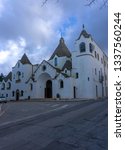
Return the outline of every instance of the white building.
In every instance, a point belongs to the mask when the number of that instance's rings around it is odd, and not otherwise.
[[[103,97],[107,97],[108,85],[108,59],[104,52],[100,48],[93,39],[91,35],[89,34],[83,29],[75,43],[75,51],[70,52],[67,47],[62,36],[57,47],[51,56],[49,60],[44,60],[39,64],[33,65],[25,54],[21,58],[12,69],[12,70],[5,78],[0,85],[0,96],[4,96],[8,99],[14,100],[29,99],[55,98],[67,99],[77,98],[94,99]]]

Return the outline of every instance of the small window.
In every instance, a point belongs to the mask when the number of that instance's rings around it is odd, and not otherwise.
[[[33,89],[33,84],[31,82],[30,87],[31,92]]]
[[[13,79],[15,79],[15,73],[13,76]]]
[[[6,97],[8,97],[8,94],[6,94]]]
[[[11,83],[9,82],[8,82],[7,87],[8,91],[11,87]]]
[[[19,70],[17,73],[17,80],[19,80],[21,75],[21,72]]]
[[[88,78],[88,82],[90,80],[89,76]]]
[[[101,62],[103,65],[103,59],[101,57]]]
[[[58,65],[57,60],[57,58],[55,58],[54,63],[56,67]]]
[[[94,45],[91,43],[90,42],[89,47],[90,53],[92,53],[94,49]]]
[[[79,77],[79,74],[77,72],[76,74],[76,79],[80,78]]]
[[[12,91],[12,97],[14,97],[15,93],[16,92]]]
[[[99,70],[99,79],[101,76],[101,74]]]
[[[46,66],[44,65],[43,64],[42,71],[45,71],[46,70]]]
[[[60,98],[60,94],[58,92],[56,96],[58,98]]]
[[[24,73],[22,73],[22,78],[24,78]]]
[[[25,95],[24,94],[24,91],[22,89],[21,91],[21,96]]]
[[[60,88],[63,88],[64,86],[64,84],[62,80],[60,82]]]
[[[5,83],[3,83],[2,86],[1,90],[5,90]]]
[[[85,52],[86,51],[86,47],[84,42],[82,42],[81,44],[80,42],[79,49],[80,47],[80,52]]]
[[[95,76],[97,73],[97,71],[95,67]]]
[[[66,68],[65,73],[67,73],[67,69]]]
[[[99,61],[99,55],[98,53],[98,58],[97,58]]]
[[[97,55],[96,52],[95,50],[95,52],[95,59]]]

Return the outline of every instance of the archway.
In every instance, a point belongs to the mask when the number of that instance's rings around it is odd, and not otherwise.
[[[16,91],[16,99],[18,102],[20,94],[18,88]]]
[[[46,82],[45,93],[45,98],[52,98],[52,81],[51,80],[47,80]]]
[[[37,82],[38,80],[37,85],[37,91],[36,92],[38,97],[42,98],[46,98],[53,97],[51,95],[53,94],[49,94],[47,93],[52,93],[52,92],[51,88],[52,90],[52,85],[51,84],[53,83],[49,83],[48,84],[49,80],[52,82],[52,78],[51,75],[45,72],[45,73],[40,74],[38,77]],[[51,87],[50,88],[50,89],[47,88]]]

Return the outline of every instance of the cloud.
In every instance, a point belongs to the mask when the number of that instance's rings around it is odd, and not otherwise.
[[[107,48],[107,35],[108,30],[107,26],[108,22],[107,12],[107,8],[99,10],[101,3],[99,0],[96,6],[96,4],[91,7],[84,7],[86,1],[82,0],[73,0],[75,1],[69,0],[65,0],[57,2],[56,0],[52,0],[42,7],[41,8],[42,0],[36,0],[38,1],[31,0],[27,0],[23,1],[19,0],[0,0],[0,42],[1,40],[0,49],[0,73],[2,72],[6,74],[10,71],[12,66],[17,62],[17,60],[21,58],[24,52],[29,56],[33,63],[40,63],[44,59],[48,59],[56,47],[62,32],[66,42],[70,50],[74,50],[74,43],[82,29],[82,24],[85,24],[86,29],[106,52]]]
[[[24,40],[21,36],[17,41],[9,40],[8,40],[4,46],[4,49],[1,49],[0,54],[0,67],[1,65],[0,70],[0,72],[3,72],[4,68],[6,72],[7,71],[11,70],[11,67],[15,65],[15,62],[19,59],[21,54],[25,52],[24,51],[26,45],[25,38]]]

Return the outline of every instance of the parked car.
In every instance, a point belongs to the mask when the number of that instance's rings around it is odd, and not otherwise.
[[[6,97],[2,97],[4,96],[0,97],[0,103],[6,103],[7,101]]]

